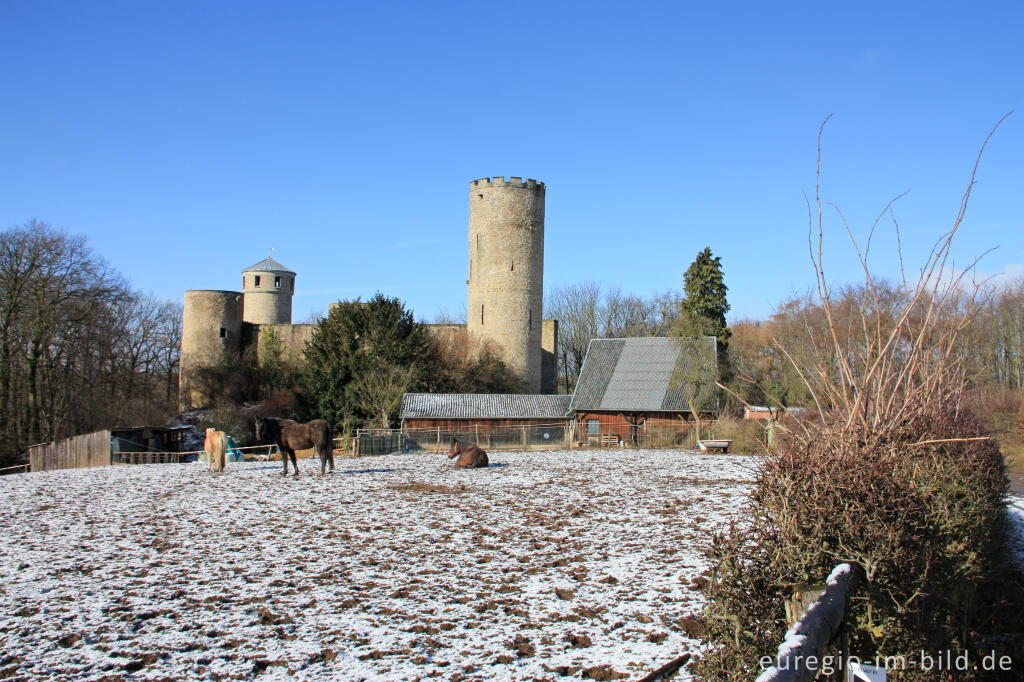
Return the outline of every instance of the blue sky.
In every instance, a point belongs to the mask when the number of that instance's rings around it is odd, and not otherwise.
[[[783,297],[812,286],[804,192],[813,197],[817,131],[825,116],[822,194],[840,207],[860,237],[891,197],[909,192],[896,206],[907,264],[918,264],[954,217],[978,149],[999,117],[1016,109],[994,136],[982,160],[968,216],[955,248],[958,266],[994,246],[979,268],[986,274],[1024,274],[1024,11],[1021,2],[930,3],[624,3],[62,2],[0,0],[0,229],[36,218],[89,238],[95,249],[142,291],[180,302],[186,289],[239,289],[241,270],[270,254],[299,273],[293,319],[301,321],[339,298],[369,297],[378,290],[406,301],[420,319],[465,309],[469,181],[495,175],[537,178],[547,184],[545,289],[589,280],[642,295],[682,288],[682,273],[704,245],[722,258],[734,319],[767,315]],[[838,222],[829,219],[826,268],[836,282],[858,281],[859,272]],[[871,249],[879,274],[897,275],[892,224],[885,222]]]

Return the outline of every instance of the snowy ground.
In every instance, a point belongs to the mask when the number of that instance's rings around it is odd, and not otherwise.
[[[209,474],[203,465],[135,465],[30,474],[0,478],[0,678],[177,679],[185,678],[342,679],[559,679],[563,674],[598,679],[637,678],[697,646],[688,618],[703,606],[693,582],[707,566],[700,549],[739,512],[753,474],[749,458],[670,451],[607,450],[542,453],[492,453],[488,470],[454,470],[444,455],[397,455],[338,461],[339,473],[320,479],[318,460],[301,460],[302,477],[283,479],[276,463],[229,464],[225,474]]]

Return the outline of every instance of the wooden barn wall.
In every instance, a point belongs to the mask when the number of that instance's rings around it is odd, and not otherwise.
[[[82,435],[51,443],[35,446],[29,449],[31,472],[63,469],[111,465],[111,431],[106,430]]]
[[[646,424],[648,429],[677,429],[683,431],[693,428],[694,424],[688,412],[668,413],[662,413],[646,416],[641,413],[628,415],[633,421],[627,418],[627,415],[596,412],[578,412],[576,416],[576,437],[578,441],[585,441],[587,436],[587,420],[598,419],[600,423],[600,433],[605,434],[614,434],[624,441],[629,442],[633,423]]]

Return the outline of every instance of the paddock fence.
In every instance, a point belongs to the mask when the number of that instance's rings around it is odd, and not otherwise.
[[[677,448],[694,449],[700,436],[691,422],[675,428],[643,424],[626,426],[603,426],[591,431],[584,425],[564,421],[550,424],[513,426],[469,425],[458,428],[433,427],[382,429],[378,428],[358,429],[352,441],[352,456],[359,456],[422,452],[448,452],[453,438],[476,444],[486,450],[517,451],[560,450],[583,446],[593,448],[624,447],[651,448]],[[715,422],[705,422],[704,437],[714,437]]]
[[[107,466],[111,465],[111,432],[107,429],[58,441],[34,446],[28,449],[30,460],[30,468],[32,472],[86,467]]]
[[[546,450],[569,449],[571,441],[573,428],[564,422],[555,424],[541,425],[492,427],[479,425],[468,426],[460,429],[450,429],[439,427],[392,429],[358,429],[352,445],[353,454],[357,456],[417,452],[448,452],[453,438],[477,444],[484,449],[509,450]]]

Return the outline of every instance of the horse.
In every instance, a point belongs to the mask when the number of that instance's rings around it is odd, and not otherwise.
[[[488,460],[486,452],[474,444],[464,444],[453,438],[451,448],[448,455],[449,459],[454,459],[458,454],[458,458],[454,464],[458,467],[471,468],[488,467]]]
[[[204,446],[208,466],[208,470],[220,472],[224,470],[226,461],[227,437],[225,432],[216,430],[212,428],[207,428]]]
[[[288,458],[291,458],[295,477],[299,476],[295,450],[314,448],[321,461],[321,475],[324,475],[328,464],[332,473],[335,469],[331,436],[331,427],[325,420],[319,419],[302,424],[286,419],[277,419],[256,417],[255,422],[256,439],[261,442],[271,441],[276,444],[281,453],[284,466],[283,475],[288,476]]]

